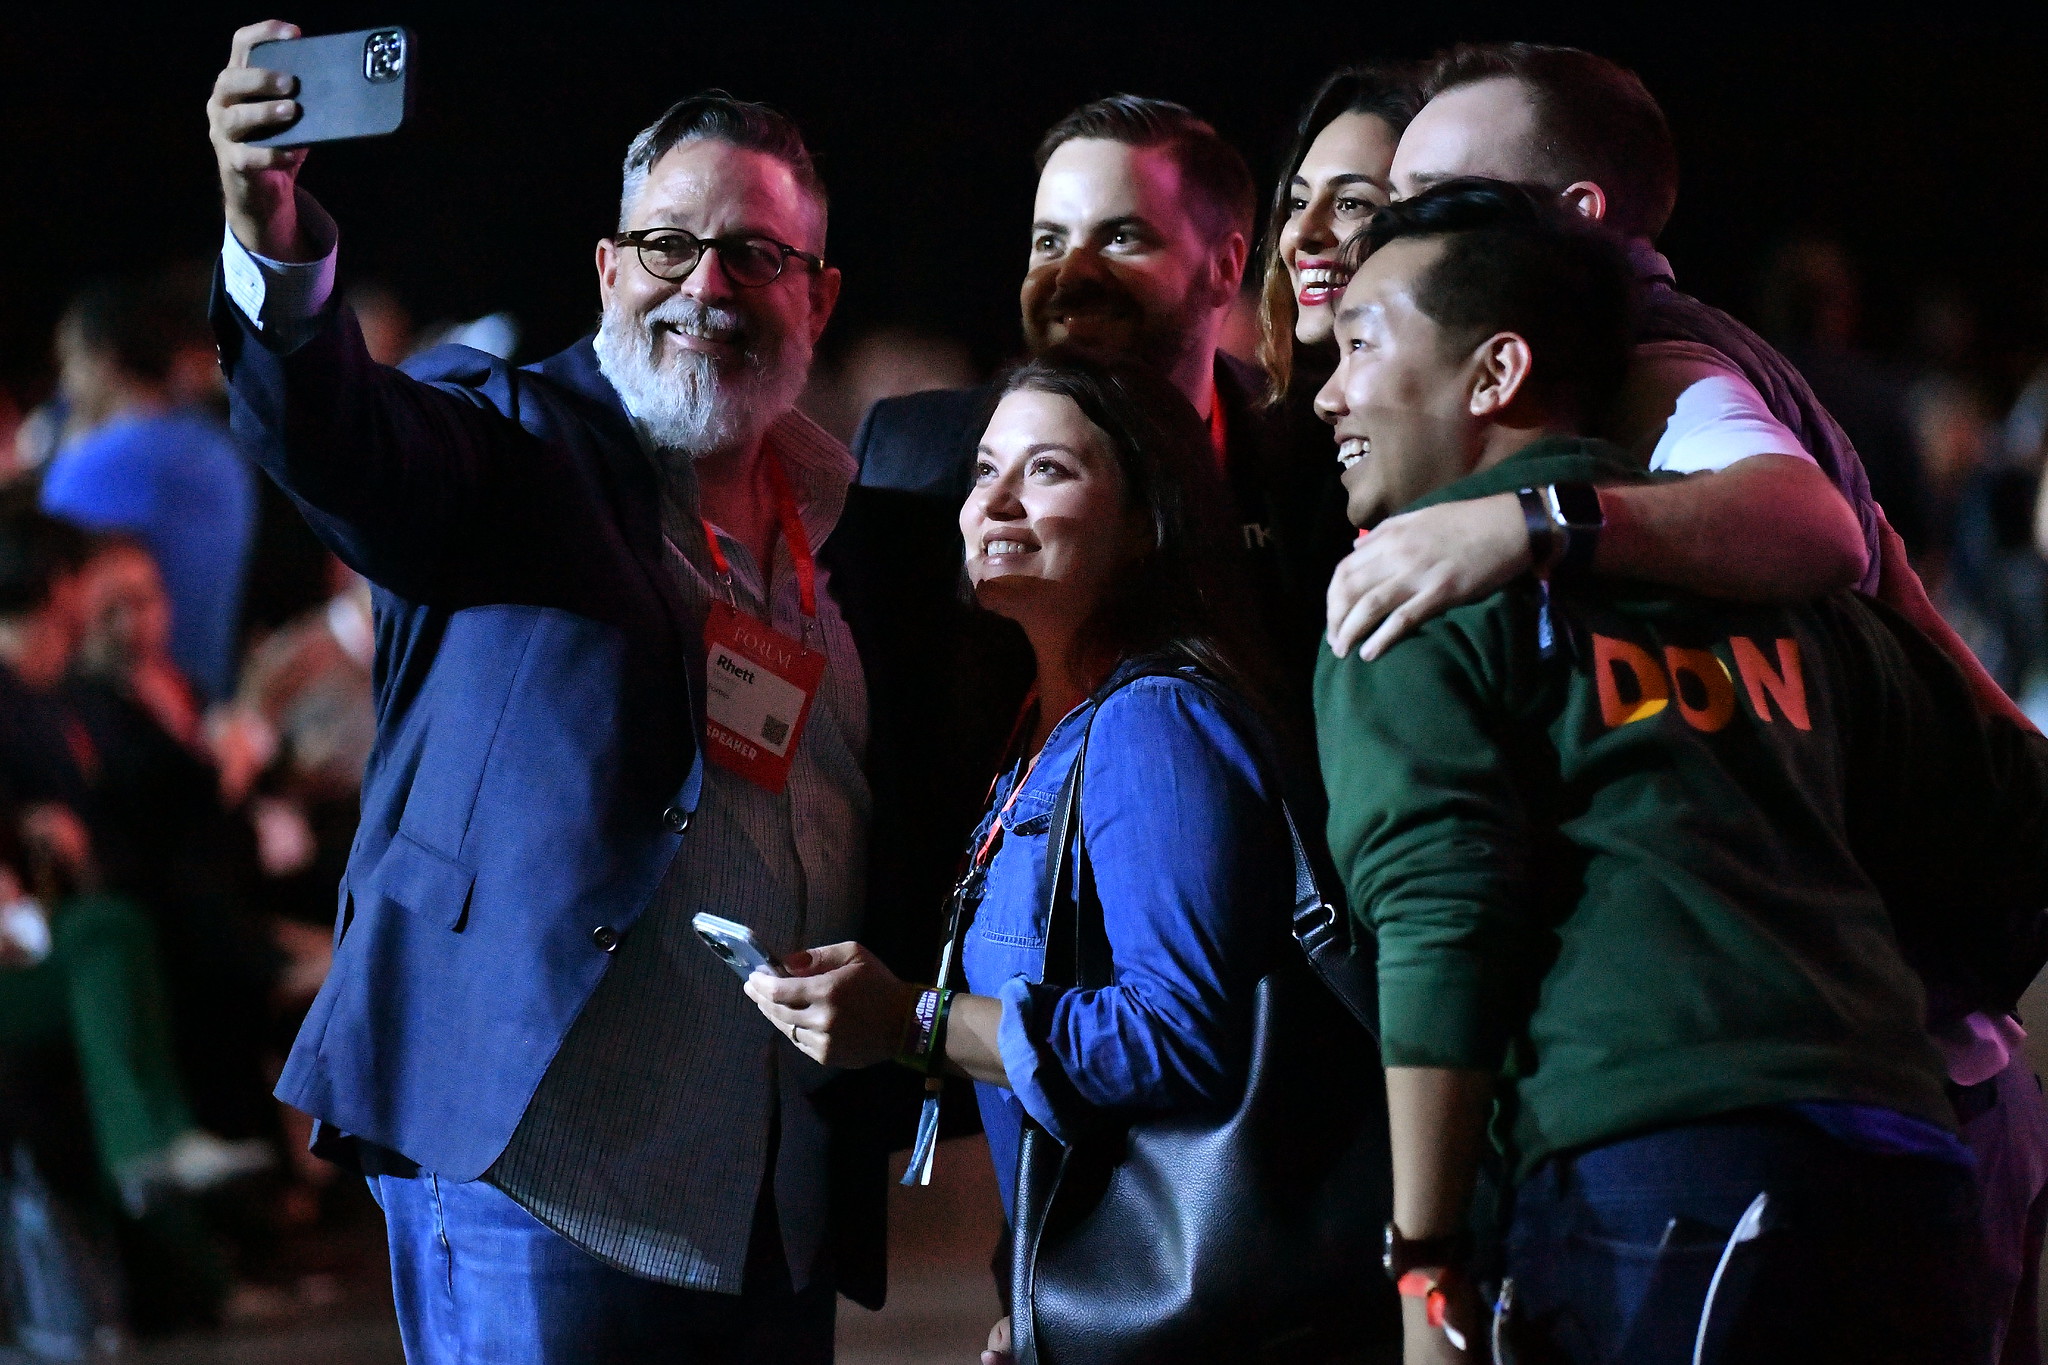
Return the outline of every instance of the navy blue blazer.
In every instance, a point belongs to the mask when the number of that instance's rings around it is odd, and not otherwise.
[[[702,643],[661,555],[656,476],[586,345],[524,370],[462,347],[421,356],[410,376],[373,364],[346,309],[329,308],[315,334],[286,356],[274,353],[220,295],[214,313],[236,433],[335,553],[375,584],[377,740],[365,772],[361,823],[343,881],[336,958],[280,1078],[279,1097],[330,1125],[456,1180],[478,1177],[500,1153],[561,1041],[680,844],[702,782],[692,709],[701,693]]]
[[[213,312],[236,432],[333,551],[375,584],[377,741],[364,778],[362,820],[341,890],[336,959],[281,1076],[278,1095],[339,1133],[366,1140],[453,1180],[478,1177],[500,1154],[557,1049],[686,834],[701,784],[702,641],[662,558],[657,479],[587,341],[524,369],[465,348],[437,349],[398,372],[371,363],[349,311],[330,306],[313,336],[285,355],[271,350],[217,287]],[[868,673],[875,813],[866,940],[903,972],[927,976],[939,942],[938,907],[1013,711],[1009,690],[980,680],[1015,676],[1015,643],[959,599],[957,509],[914,495],[856,489],[822,556]],[[880,1213],[882,1162],[871,1146],[859,1164],[875,1181],[855,1202]],[[847,1106],[871,1130],[881,1123],[871,1106]]]

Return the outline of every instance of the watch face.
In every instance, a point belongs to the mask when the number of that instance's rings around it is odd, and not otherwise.
[[[1581,482],[1569,482],[1554,485],[1558,507],[1569,528],[1573,530],[1599,529],[1605,521],[1597,490],[1592,484]]]

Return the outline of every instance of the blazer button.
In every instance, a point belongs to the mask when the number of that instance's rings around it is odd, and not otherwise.
[[[682,834],[686,832],[692,822],[692,813],[678,806],[670,806],[663,811],[661,819],[664,827],[671,833]]]
[[[601,925],[592,930],[591,938],[595,946],[606,953],[613,953],[618,946],[619,936],[611,926]]]

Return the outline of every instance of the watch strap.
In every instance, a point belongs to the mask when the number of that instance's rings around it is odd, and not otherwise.
[[[1564,535],[1551,511],[1546,490],[1527,486],[1516,491],[1527,534],[1532,571],[1540,578],[1547,577],[1567,548]]]
[[[1398,1284],[1414,1269],[1440,1269],[1461,1265],[1470,1252],[1470,1234],[1466,1231],[1430,1238],[1410,1239],[1403,1236],[1393,1222],[1388,1221],[1384,1233],[1383,1266],[1389,1278]]]

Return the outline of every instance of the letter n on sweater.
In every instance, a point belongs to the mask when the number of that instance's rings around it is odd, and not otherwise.
[[[1753,708],[1761,721],[1770,722],[1773,718],[1768,700],[1774,700],[1785,718],[1797,729],[1808,731],[1812,729],[1804,685],[1798,640],[1780,637],[1776,642],[1778,666],[1774,669],[1756,644],[1746,637],[1731,638],[1732,652]]]

